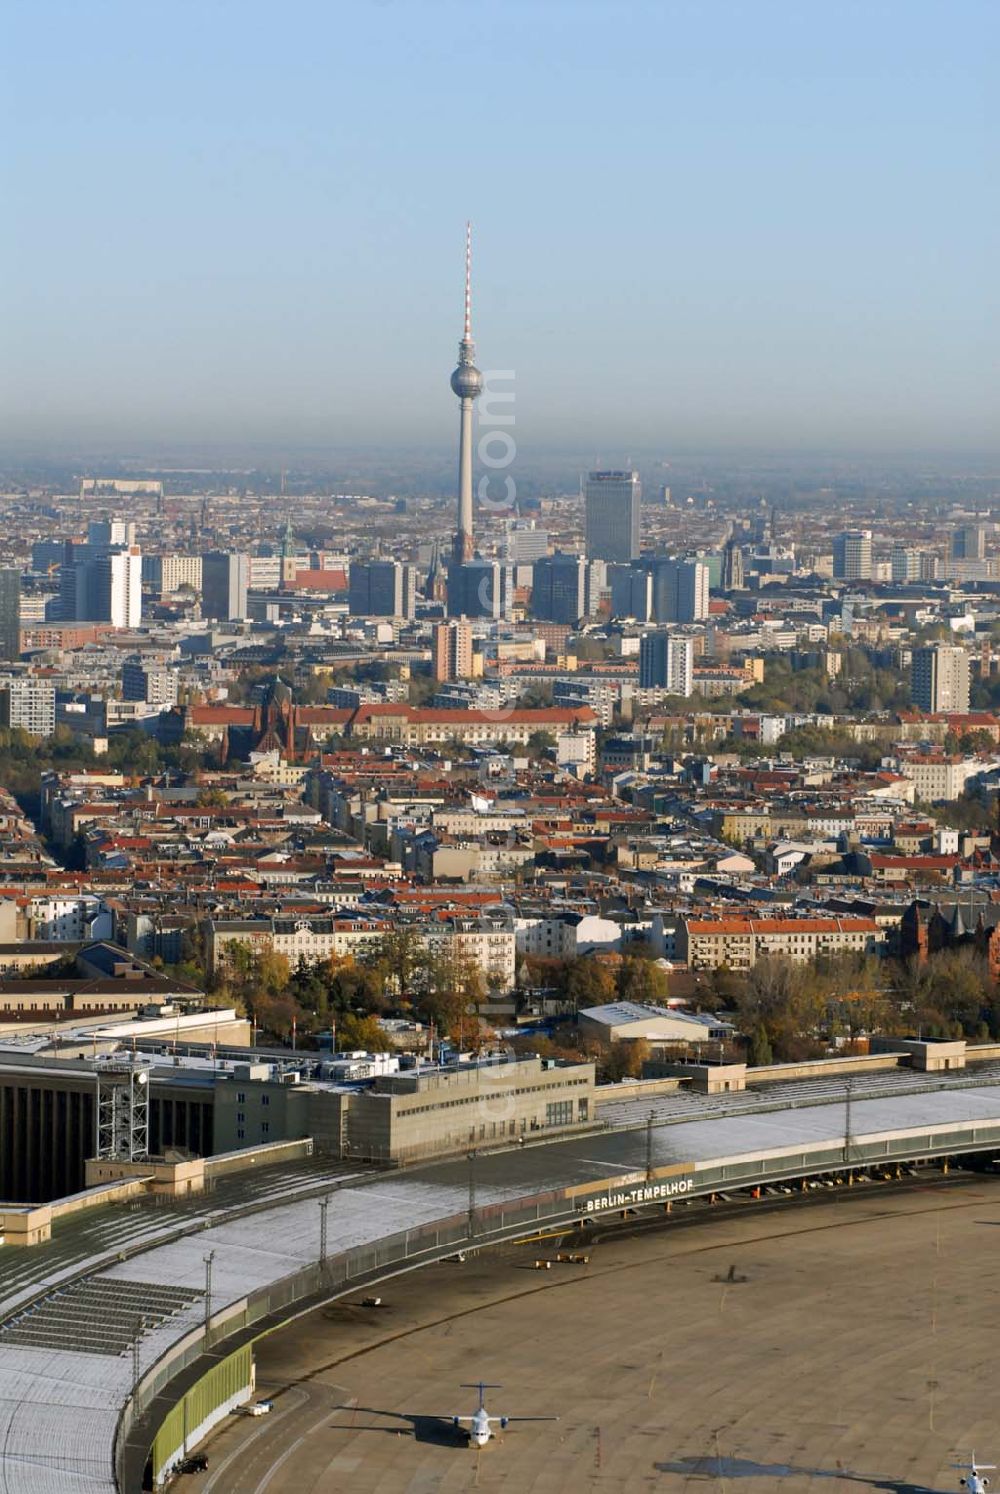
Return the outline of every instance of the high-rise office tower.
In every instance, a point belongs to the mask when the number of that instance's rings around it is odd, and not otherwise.
[[[639,556],[641,539],[641,493],[638,471],[593,471],[588,474],[585,485],[585,549],[588,557],[628,563]]]
[[[532,612],[535,617],[544,620],[574,624],[586,614],[586,582],[587,562],[583,556],[558,552],[538,560],[533,565]]]
[[[460,401],[460,427],[458,521],[453,550],[453,560],[459,564],[471,559],[474,553],[472,479],[473,415],[474,402],[482,392],[483,378],[475,364],[475,348],[471,328],[471,224],[467,224],[466,236],[464,333],[459,348],[458,365],[451,376],[451,388]]]
[[[415,615],[416,582],[414,568],[396,561],[351,562],[349,576],[349,614],[355,617],[374,617],[411,618]]]
[[[676,619],[680,622],[693,622],[705,620],[709,615],[709,567],[700,560],[688,560],[680,563],[677,572],[677,592]]]
[[[985,528],[981,525],[965,525],[955,529],[952,536],[952,558],[958,560],[983,560],[985,556]]]
[[[652,616],[658,622],[695,622],[705,620],[709,614],[709,571],[707,565],[697,560],[678,560],[658,557],[652,565]]]
[[[587,559],[585,575],[585,616],[595,617],[600,613],[602,604],[607,598],[609,585],[608,580],[608,563],[599,559]]]
[[[87,542],[89,546],[105,549],[134,546],[136,542],[135,522],[118,519],[102,521],[89,521],[88,526],[88,535]]]
[[[893,547],[890,558],[891,576],[892,583],[904,584],[921,579],[921,554],[918,550],[897,545]]]
[[[109,622],[113,627],[134,628],[140,626],[142,609],[141,568],[141,554],[137,548],[111,549],[87,567],[94,572],[91,595],[96,620]]]
[[[745,582],[745,567],[743,550],[731,536],[723,551],[721,579],[721,587],[723,591],[739,590],[744,588]]]
[[[633,618],[641,622],[647,622],[652,615],[652,597],[653,579],[649,568],[623,564],[608,565],[608,581],[611,599],[611,616],[623,618]]]
[[[849,530],[841,533],[835,537],[833,551],[833,569],[835,578],[849,581],[870,580],[872,575],[872,539],[870,530]]]
[[[12,568],[2,568],[0,572],[0,657],[7,661],[17,660],[20,655],[21,575],[19,570]]]
[[[60,571],[60,612],[64,619],[110,623],[114,627],[137,627],[142,620],[142,557],[138,547],[106,546],[102,544],[77,546],[67,543],[65,559]]]
[[[471,677],[473,671],[472,626],[464,618],[436,624],[433,630],[433,646],[434,677],[439,683]]]
[[[548,554],[549,534],[547,530],[536,526],[532,520],[516,520],[508,526],[506,537],[506,560],[514,565],[531,564]]]
[[[202,613],[204,617],[215,620],[242,620],[248,616],[248,595],[250,558],[246,553],[213,551],[202,555]]]
[[[196,592],[200,592],[202,588],[202,556],[173,553],[160,555],[144,555],[142,562],[143,582],[149,585],[159,595],[173,594],[183,587],[187,587]]]
[[[935,645],[913,650],[911,670],[911,692],[913,703],[919,709],[930,712],[965,712],[969,711],[970,685],[969,655],[962,646]]]
[[[488,618],[497,619],[510,613],[513,601],[512,568],[494,561],[476,559],[449,566],[447,577],[447,611],[450,618]]]
[[[675,695],[689,697],[693,690],[693,669],[694,643],[691,637],[659,630],[643,635],[640,644],[639,677],[640,688],[665,688]]]

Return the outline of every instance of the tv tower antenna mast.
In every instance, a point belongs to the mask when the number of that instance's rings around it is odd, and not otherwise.
[[[472,248],[471,223],[466,224],[464,328],[459,348],[458,364],[451,377],[451,388],[461,402],[460,422],[458,521],[453,550],[454,562],[461,564],[471,559],[474,553],[472,479],[473,412],[474,401],[482,392],[483,378],[475,363],[475,347],[472,335],[471,300],[471,268]]]

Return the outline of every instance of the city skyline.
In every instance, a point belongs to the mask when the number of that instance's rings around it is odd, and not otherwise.
[[[65,6],[42,44],[39,15],[23,6],[13,22],[13,56],[45,55],[46,69],[13,70],[7,192],[19,225],[5,246],[8,345],[0,442],[47,446],[223,443],[231,447],[448,446],[453,414],[438,372],[450,337],[455,235],[467,217],[477,222],[480,332],[496,366],[516,370],[519,450],[573,449],[612,466],[641,450],[995,451],[996,206],[989,189],[996,109],[988,63],[999,20],[993,7],[969,0],[943,18],[937,6],[879,7],[839,6],[836,19],[777,3],[747,13],[725,6],[725,27],[683,5],[612,7],[556,4],[529,14],[533,47],[524,55],[498,22],[450,5],[371,8],[334,21],[321,5],[297,4],[277,24],[264,6],[246,6],[235,29],[224,6],[199,18],[199,47],[112,2],[95,18]],[[456,132],[448,99],[456,54],[477,88],[476,129]],[[319,79],[346,56],[380,54],[379,87],[339,65],[333,112]]]

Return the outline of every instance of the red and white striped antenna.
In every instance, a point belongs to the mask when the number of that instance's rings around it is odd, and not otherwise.
[[[467,221],[466,229],[465,306],[464,341],[471,341],[471,268],[472,246],[471,221]]]

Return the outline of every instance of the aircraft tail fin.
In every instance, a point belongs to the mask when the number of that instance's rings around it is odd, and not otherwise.
[[[482,1410],[485,1406],[485,1393],[486,1389],[503,1388],[498,1384],[486,1382],[474,1382],[461,1385],[460,1388],[467,1388],[479,1391],[479,1409]]]

